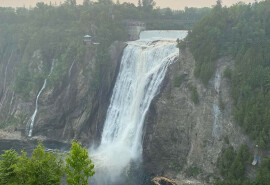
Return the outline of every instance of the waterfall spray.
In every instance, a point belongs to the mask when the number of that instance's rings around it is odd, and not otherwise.
[[[130,42],[128,44],[124,51],[121,62],[120,69],[112,95],[110,105],[108,109],[106,119],[103,130],[100,146],[96,149],[90,149],[91,158],[93,158],[96,172],[95,178],[97,184],[110,184],[117,183],[121,175],[125,174],[129,169],[130,165],[134,162],[138,163],[141,159],[142,155],[142,137],[144,120],[152,99],[158,94],[160,86],[165,76],[168,66],[178,58],[178,50],[175,43],[176,37],[173,41],[163,40],[155,40],[147,39]]]

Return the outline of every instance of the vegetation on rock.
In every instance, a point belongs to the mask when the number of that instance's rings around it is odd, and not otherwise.
[[[256,178],[253,180],[247,178],[245,174],[246,174],[246,165],[250,164],[253,159],[252,158],[249,151],[247,146],[246,145],[242,145],[237,151],[234,150],[232,146],[230,146],[227,148],[223,149],[221,155],[218,159],[218,161],[217,165],[223,178],[223,180],[218,179],[215,183],[217,185],[268,185],[270,181],[269,176],[270,178],[270,155],[261,162],[263,163],[259,165],[256,175]]]
[[[269,133],[270,125],[270,119],[269,115],[270,107],[270,56],[269,52],[270,48],[270,12],[269,14],[270,0],[260,2],[256,2],[252,4],[247,4],[239,3],[228,8],[222,7],[220,2],[213,8],[211,12],[195,25],[192,30],[187,39],[190,44],[190,49],[196,61],[195,76],[200,78],[206,86],[214,73],[217,59],[223,56],[232,56],[235,61],[235,65],[233,69],[227,69],[224,75],[232,82],[232,95],[234,102],[234,117],[237,123],[242,127],[243,131],[249,135],[262,148],[269,146],[270,137]]]

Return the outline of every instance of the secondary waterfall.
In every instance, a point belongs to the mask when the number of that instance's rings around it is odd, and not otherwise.
[[[131,163],[132,162],[141,160],[142,150],[142,137],[144,120],[150,104],[154,97],[158,94],[160,86],[165,76],[168,65],[175,61],[178,56],[178,50],[175,43],[176,37],[174,41],[164,40],[155,40],[147,39],[130,42],[128,44],[124,51],[121,62],[120,69],[112,95],[110,105],[108,109],[106,119],[103,130],[100,146],[94,150],[90,150],[90,153],[95,165],[97,183],[102,185],[107,184],[111,184],[115,179],[128,170]],[[187,32],[181,32],[180,38],[185,36]]]
[[[214,84],[214,88],[216,92],[216,94],[213,105],[213,113],[214,119],[212,132],[212,136],[216,138],[219,138],[222,129],[220,124],[219,123],[220,112],[219,103],[220,90],[221,76],[221,71],[219,70],[217,70],[215,75]]]
[[[26,127],[26,134],[29,136],[27,137],[32,137],[33,128],[35,120],[38,110],[38,101],[41,94],[46,87],[47,81],[47,79],[45,79],[42,87],[38,93],[37,98],[36,96],[35,106],[35,110],[33,114],[28,121]],[[54,66],[54,62],[52,62],[50,72],[48,76],[48,78],[51,74],[53,70]]]

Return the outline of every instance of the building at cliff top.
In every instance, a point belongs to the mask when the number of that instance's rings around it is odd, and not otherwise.
[[[85,35],[84,38],[84,43],[88,45],[90,45],[92,41],[92,36],[88,35]]]

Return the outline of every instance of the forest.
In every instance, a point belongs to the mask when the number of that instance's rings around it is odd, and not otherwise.
[[[258,3],[250,4],[244,4],[240,3],[229,8],[223,7],[220,3],[215,6],[211,12],[196,24],[194,26],[187,39],[190,44],[190,49],[196,60],[196,66],[194,75],[200,79],[206,86],[213,75],[217,59],[222,57],[229,56],[234,60],[235,66],[226,68],[225,76],[230,82],[232,86],[231,92],[234,102],[234,117],[237,123],[242,127],[243,131],[249,135],[262,148],[269,147],[270,111],[270,56],[269,52],[270,46],[270,0]]]
[[[8,60],[11,55],[19,56],[22,65],[17,69],[16,83],[14,88],[16,93],[20,94],[27,99],[31,90],[38,91],[42,85],[43,80],[50,70],[50,65],[53,59],[56,64],[55,69],[50,78],[48,83],[54,83],[62,78],[67,72],[69,67],[74,60],[80,61],[83,57],[86,48],[83,43],[83,36],[86,34],[93,36],[95,41],[101,43],[97,48],[97,64],[105,66],[108,59],[108,49],[112,42],[118,40],[126,41],[128,37],[127,31],[125,27],[124,20],[140,20],[146,22],[149,29],[190,29],[192,24],[194,24],[200,17],[208,12],[209,8],[196,9],[198,8],[186,8],[185,11],[173,11],[170,9],[153,9],[154,1],[144,1],[137,6],[131,3],[114,3],[110,1],[99,0],[98,2],[94,2],[87,0],[81,5],[77,5],[75,0],[68,0],[58,6],[48,5],[41,2],[36,4],[36,7],[30,9],[22,8],[0,8],[0,52],[1,60]],[[45,64],[45,68],[43,72],[34,74],[28,68],[32,56],[38,47],[42,60]],[[32,65],[37,65],[34,60]],[[96,74],[97,78],[100,74]]]
[[[231,85],[231,94],[234,106],[233,113],[235,121],[250,138],[253,139],[260,149],[265,150],[269,149],[270,134],[269,136],[270,122],[270,56],[269,52],[270,48],[270,0],[258,3],[248,4],[239,3],[230,7],[222,7],[221,1],[217,1],[217,5],[211,10],[211,12],[194,25],[185,42],[188,42],[191,51],[196,61],[196,65],[194,75],[202,81],[205,86],[208,86],[211,79],[215,71],[217,59],[229,56],[234,61],[234,65],[227,68],[223,74]],[[269,176],[270,172],[269,157],[265,159],[263,164],[257,173],[256,179],[253,182],[245,178],[245,166],[250,159],[248,156],[249,150],[244,146],[237,151],[228,146],[222,153],[220,157],[218,166],[225,180],[216,182],[220,185],[229,184],[270,184]]]

